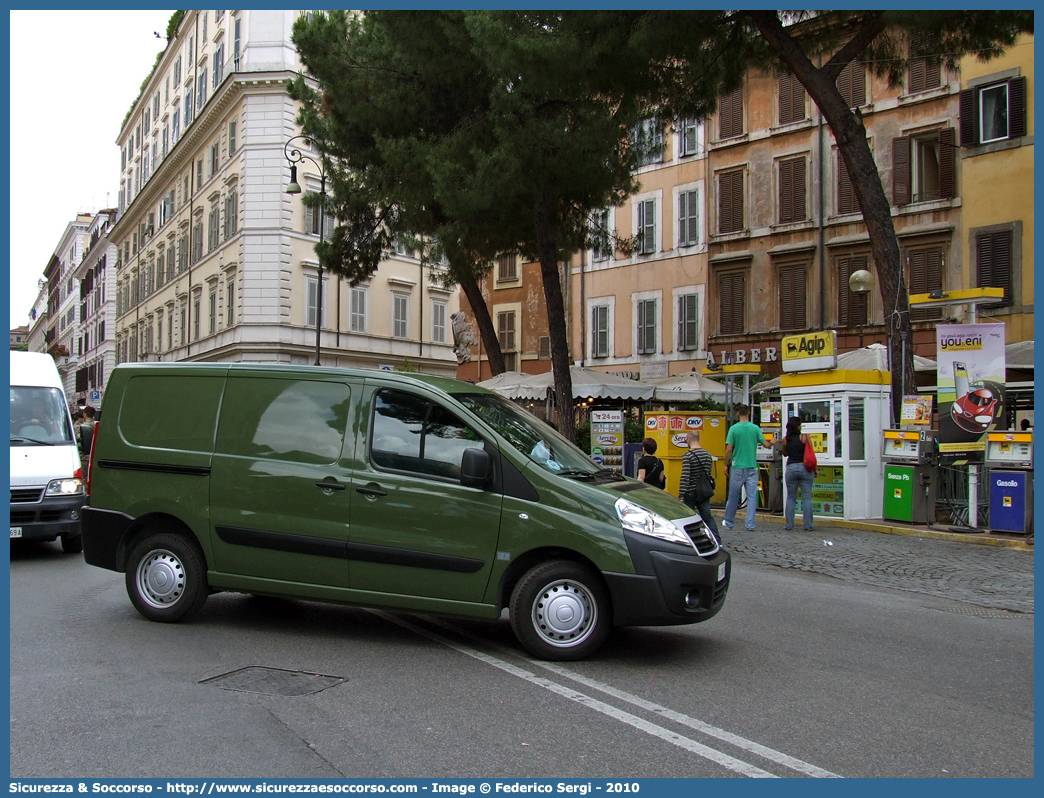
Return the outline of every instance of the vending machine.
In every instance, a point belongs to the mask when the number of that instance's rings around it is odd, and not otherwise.
[[[999,431],[987,433],[987,444],[985,463],[989,470],[989,484],[990,530],[1028,535],[1033,533],[1033,432]]]
[[[934,430],[887,429],[883,431],[884,482],[883,515],[884,519],[931,525],[935,520],[935,501],[937,481],[937,453],[936,434]]]

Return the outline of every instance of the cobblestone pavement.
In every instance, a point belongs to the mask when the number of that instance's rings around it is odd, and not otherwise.
[[[896,535],[867,530],[825,527],[812,532],[784,531],[780,520],[758,514],[758,529],[747,532],[738,516],[735,530],[723,529],[719,513],[715,513],[724,544],[737,562],[801,570],[859,583],[903,590],[982,607],[1030,614],[1034,612],[1034,552],[972,544],[955,540],[941,540],[910,535]]]

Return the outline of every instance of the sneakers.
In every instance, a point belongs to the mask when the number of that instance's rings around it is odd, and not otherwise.
[[[724,520],[722,520],[721,525],[725,528],[730,530],[734,529],[734,524],[728,522]]]

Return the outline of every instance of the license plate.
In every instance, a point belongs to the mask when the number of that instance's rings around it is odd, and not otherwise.
[[[10,538],[22,538],[22,527],[10,527]]]
[[[726,575],[726,561],[719,564],[717,571],[717,581],[720,582],[724,580]]]

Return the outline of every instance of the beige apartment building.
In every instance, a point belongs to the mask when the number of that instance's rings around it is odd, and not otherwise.
[[[295,122],[297,109],[284,88],[301,67],[291,40],[292,23],[303,11],[187,11],[120,131],[121,165],[118,220],[108,234],[116,249],[116,362],[144,360],[241,361],[311,363],[315,360],[317,311],[321,295],[320,346],[323,365],[396,368],[407,364],[422,372],[452,375],[456,368],[448,317],[457,309],[456,292],[438,287],[429,268],[409,252],[392,252],[372,278],[356,287],[325,271],[321,287],[314,247],[319,239],[319,215],[301,201],[305,194],[320,191],[319,158],[302,138],[286,144],[301,132]],[[291,165],[286,153],[295,148],[310,159],[299,162],[297,178],[304,194],[287,194]],[[325,234],[331,233],[334,221],[327,219]]]

